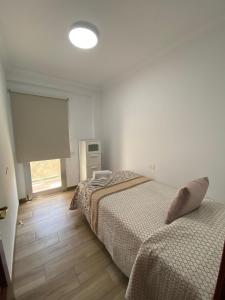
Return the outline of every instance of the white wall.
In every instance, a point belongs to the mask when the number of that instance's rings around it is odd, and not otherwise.
[[[24,78],[24,80],[19,82],[13,78],[11,73],[8,79],[8,86],[11,90],[36,94],[41,95],[65,98],[69,98],[69,129],[71,153],[71,157],[66,160],[66,164],[67,186],[73,186],[79,182],[79,171],[78,148],[78,143],[80,139],[100,138],[99,120],[100,118],[100,99],[97,91],[57,84],[50,85],[51,79],[47,79],[43,82],[39,83],[40,79],[36,78],[31,84],[30,79]],[[26,194],[23,165],[18,163],[16,166],[17,180],[19,199],[24,198]]]
[[[2,239],[8,267],[10,275],[11,277],[13,257],[14,243],[16,223],[17,217],[18,201],[18,197],[17,193],[15,172],[13,150],[13,146],[11,126],[11,120],[9,106],[9,99],[6,87],[6,83],[4,75],[4,71],[0,61],[0,207],[4,206],[8,206],[9,209],[5,220],[0,220],[0,239]]]
[[[128,78],[121,83],[106,89],[103,94],[103,106],[102,110],[103,116],[104,140],[104,167],[112,169],[131,169],[147,175],[154,175],[157,180],[174,186],[178,186],[193,178],[201,176],[209,176],[210,183],[209,196],[220,201],[225,202],[225,117],[225,24],[223,23],[185,43],[161,58],[156,62]],[[155,173],[148,167],[152,164],[156,164]]]

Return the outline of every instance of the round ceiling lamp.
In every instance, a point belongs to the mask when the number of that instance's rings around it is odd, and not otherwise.
[[[93,48],[97,45],[98,41],[99,33],[97,28],[92,24],[87,22],[81,21],[74,23],[71,28],[69,34],[69,38],[72,44],[76,47],[82,49],[89,49]]]

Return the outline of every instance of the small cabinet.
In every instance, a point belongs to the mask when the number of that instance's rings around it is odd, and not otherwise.
[[[79,142],[79,151],[80,171],[80,179],[81,181],[85,180],[90,179],[93,177],[93,172],[96,171],[101,170],[101,146],[99,141],[95,140],[83,140]]]

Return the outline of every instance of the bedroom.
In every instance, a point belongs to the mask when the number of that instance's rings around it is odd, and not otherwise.
[[[92,232],[88,223],[76,210],[68,210],[75,190],[33,196],[32,192],[27,175],[27,165],[31,160],[21,161],[18,157],[18,140],[23,153],[36,149],[35,156],[43,152],[44,146],[40,138],[45,137],[49,144],[61,133],[54,129],[59,123],[53,109],[51,117],[46,118],[52,127],[51,138],[46,138],[43,119],[44,113],[39,115],[33,106],[24,110],[26,114],[18,117],[16,127],[12,107],[19,95],[41,97],[47,101],[53,99],[67,101],[68,114],[64,120],[68,120],[67,132],[69,143],[62,143],[60,138],[56,139],[58,149],[63,146],[67,155],[55,154],[47,155],[38,160],[58,158],[64,160],[61,172],[65,179],[63,189],[71,189],[80,182],[79,141],[92,139],[101,142],[101,169],[114,171],[129,170],[154,180],[129,189],[130,191],[154,184],[162,184],[161,194],[169,193],[168,201],[172,202],[178,189],[197,178],[208,177],[209,183],[206,198],[224,206],[224,183],[225,121],[224,117],[225,109],[225,2],[221,0],[179,1],[105,1],[101,0],[41,1],[30,1],[0,0],[0,53],[1,57],[0,88],[0,207],[8,206],[5,219],[0,220],[0,228],[6,272],[9,285],[13,282],[13,288],[16,299],[125,299],[129,276],[110,252],[109,244],[104,246]],[[68,37],[71,26],[80,21],[91,24],[99,42],[93,49],[83,50],[73,46]],[[32,147],[31,139],[17,134],[19,128],[26,129],[35,123],[31,116],[41,120],[34,141],[40,140],[39,147]],[[165,226],[165,230],[201,211],[202,206],[197,210]],[[212,288],[210,294],[212,299],[217,279],[214,273],[214,280],[210,281]],[[105,203],[111,196],[107,196],[99,204],[101,209]],[[206,297],[194,295],[193,299],[211,299]],[[32,200],[19,204],[19,200],[26,198]],[[127,294],[128,299],[141,299],[131,295]],[[129,252],[129,245],[124,250],[125,257]],[[219,262],[217,262],[215,273],[219,273]],[[220,244],[218,250],[222,256],[222,249]],[[13,101],[13,93],[17,95]]]

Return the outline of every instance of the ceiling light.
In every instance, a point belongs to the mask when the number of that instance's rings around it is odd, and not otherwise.
[[[96,46],[98,42],[98,38],[99,34],[97,28],[93,25],[87,22],[80,21],[73,24],[69,33],[69,38],[72,44],[77,47],[83,49],[90,49]]]

